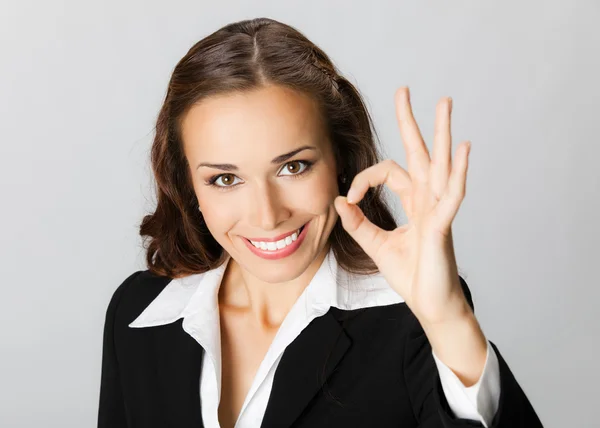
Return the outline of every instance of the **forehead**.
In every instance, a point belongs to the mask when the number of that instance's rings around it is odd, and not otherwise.
[[[254,90],[210,97],[203,100],[190,109],[182,121],[182,136],[186,154],[194,160],[207,157],[227,155],[229,159],[234,156],[260,152],[277,155],[300,145],[309,143],[320,148],[324,141],[324,128],[316,101],[306,95],[288,88],[273,85]]]

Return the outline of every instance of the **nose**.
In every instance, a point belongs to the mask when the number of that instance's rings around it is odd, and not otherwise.
[[[248,223],[257,230],[254,232],[275,230],[279,224],[288,219],[291,215],[290,210],[286,208],[285,200],[279,188],[276,185],[268,183],[255,184],[253,192],[250,192],[251,198],[247,203]]]

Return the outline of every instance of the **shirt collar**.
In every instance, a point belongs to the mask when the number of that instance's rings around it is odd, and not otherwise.
[[[355,275],[341,268],[337,262],[332,249],[330,249],[316,273],[302,294],[309,308],[323,314],[332,307],[346,310],[397,303],[404,301],[388,284],[380,273],[369,275]],[[172,323],[181,318],[185,318],[200,312],[209,318],[218,318],[218,292],[225,270],[231,258],[230,255],[220,266],[206,272],[185,277],[172,279],[159,294],[128,327],[148,327]]]

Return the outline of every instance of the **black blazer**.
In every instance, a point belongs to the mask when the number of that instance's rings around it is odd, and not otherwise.
[[[271,393],[261,427],[266,428],[372,427],[385,428],[483,427],[480,422],[454,417],[445,398],[429,342],[418,321],[406,304],[402,303],[348,311],[332,308],[324,315],[313,320],[286,349],[276,370]],[[107,308],[103,339],[102,366],[98,421],[98,428],[198,428],[203,427],[200,397],[200,375],[203,347],[182,329],[182,319],[166,325],[139,329],[127,327],[158,295],[171,279],[156,276],[147,271],[139,271],[128,277],[116,290]],[[499,407],[492,424],[493,428],[536,428],[542,425],[524,392],[519,385],[495,344],[490,341],[498,356],[500,370],[501,390]],[[472,308],[473,304],[468,286],[461,278],[466,297]]]

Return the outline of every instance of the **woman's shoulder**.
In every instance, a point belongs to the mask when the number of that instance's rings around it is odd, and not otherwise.
[[[172,280],[171,278],[157,275],[148,270],[138,270],[127,277],[118,285],[113,293],[107,308],[107,317],[114,319],[116,324],[129,323],[161,293]]]

